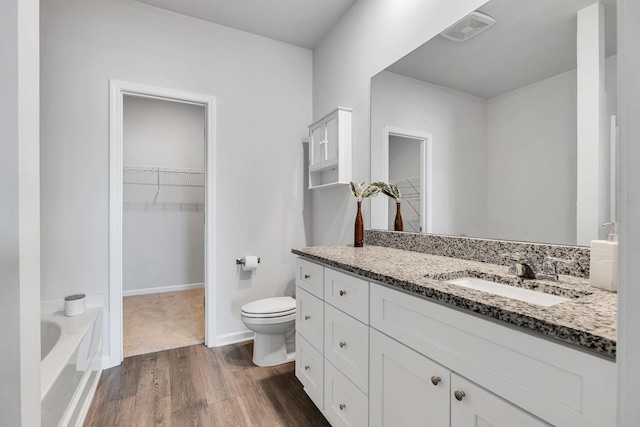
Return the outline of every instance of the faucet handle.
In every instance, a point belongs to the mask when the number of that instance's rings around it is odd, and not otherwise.
[[[518,253],[519,252],[516,252],[512,253],[504,253],[500,255],[505,258],[509,258],[510,260],[515,261],[525,260],[527,258]]]
[[[574,263],[572,259],[564,259],[550,256],[546,255],[544,260],[542,268],[542,272],[545,273],[556,274],[556,263],[570,264]]]

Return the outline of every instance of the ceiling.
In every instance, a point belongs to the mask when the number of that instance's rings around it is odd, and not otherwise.
[[[310,49],[314,48],[324,36],[345,13],[356,0],[200,0],[137,0],[137,1],[185,15],[201,19]]]
[[[595,0],[491,0],[477,10],[496,19],[496,24],[476,37],[465,42],[453,42],[437,36],[391,66],[387,70],[392,72],[476,95],[485,98],[490,98],[576,68],[576,51],[577,11],[595,2]],[[615,26],[616,8],[615,0],[605,0],[605,22],[606,56],[616,52]]]

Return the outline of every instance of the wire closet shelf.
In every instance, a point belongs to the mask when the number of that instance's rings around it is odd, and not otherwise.
[[[150,205],[160,205],[164,208],[173,205],[178,205],[181,209],[190,208],[199,210],[204,202],[205,172],[201,169],[185,169],[137,166],[128,165],[123,167],[123,183],[125,187],[125,204],[129,207],[142,204],[146,207]]]

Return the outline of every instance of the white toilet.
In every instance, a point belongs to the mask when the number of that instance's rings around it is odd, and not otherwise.
[[[251,330],[255,332],[253,351],[253,363],[258,366],[273,366],[295,360],[295,351],[287,351],[287,338],[294,338],[294,334],[296,310],[296,300],[289,296],[263,299],[246,304],[241,308],[241,318],[244,324]]]

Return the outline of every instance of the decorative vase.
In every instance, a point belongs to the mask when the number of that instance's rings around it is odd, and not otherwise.
[[[363,221],[361,211],[361,203],[359,200],[357,203],[357,212],[355,220],[354,241],[354,247],[363,247],[363,234],[364,236]]]
[[[396,202],[396,205],[397,209],[394,224],[394,231],[403,231],[403,222],[401,214],[401,209],[400,202]]]

